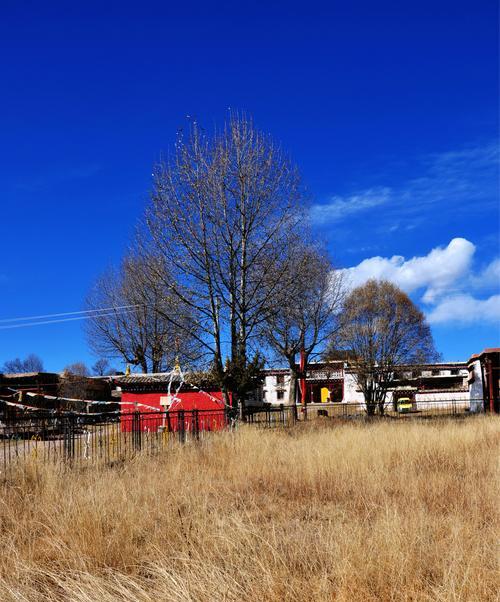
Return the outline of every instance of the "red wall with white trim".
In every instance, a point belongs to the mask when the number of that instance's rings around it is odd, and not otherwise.
[[[168,411],[172,415],[168,422],[170,429],[175,431],[179,429],[178,418],[178,412],[182,410],[186,412],[184,429],[188,431],[193,429],[193,410],[199,410],[197,418],[198,422],[198,430],[219,430],[225,426],[226,420],[224,409],[223,395],[221,391],[207,393],[196,391],[183,391],[176,394],[172,393],[170,397],[174,398],[169,408],[160,404],[160,398],[168,395],[167,391],[155,392],[122,392],[122,402],[128,402],[122,406],[122,431],[127,432],[132,431],[132,422],[130,414],[137,411],[143,414],[152,414],[150,418],[141,417],[141,430],[146,430],[150,432],[156,432],[160,427],[165,425],[164,412]],[[156,416],[158,410],[163,415]],[[132,404],[137,402],[137,406]]]

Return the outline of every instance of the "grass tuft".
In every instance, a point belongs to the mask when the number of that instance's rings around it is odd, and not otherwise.
[[[302,425],[290,431],[258,431],[248,427],[233,433],[216,434],[199,445],[187,445],[159,458],[141,457],[119,466],[84,469],[47,466],[31,461],[0,488],[0,600],[5,602],[34,601],[60,602],[247,601],[275,602],[292,601],[486,601],[498,599],[499,467],[500,421],[493,416],[457,421],[344,424],[338,427]]]

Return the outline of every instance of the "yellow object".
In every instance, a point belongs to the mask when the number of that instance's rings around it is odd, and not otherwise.
[[[169,438],[169,434],[168,430],[164,429],[162,433],[162,444],[164,447],[168,444]]]
[[[411,411],[412,409],[412,403],[410,399],[411,398],[401,398],[398,400],[397,409],[398,407],[398,412],[403,413],[407,413]]]
[[[131,372],[130,367],[131,366],[127,364],[125,374],[127,376],[129,376]]]
[[[330,401],[330,392],[328,388],[326,387],[322,387],[321,390],[321,401],[322,403],[326,403]]]

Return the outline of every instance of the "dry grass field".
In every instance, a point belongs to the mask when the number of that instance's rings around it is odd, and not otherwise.
[[[263,431],[250,427],[214,436],[200,444],[176,448],[161,458],[139,458],[119,466],[87,469],[37,466],[36,460],[0,488],[0,601],[73,601],[78,602],[241,601],[263,602],[302,601],[482,601],[499,599],[499,470],[500,420],[482,417],[463,420],[379,422],[339,425],[306,424],[290,430]]]

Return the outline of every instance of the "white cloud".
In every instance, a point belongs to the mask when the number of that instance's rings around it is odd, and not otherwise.
[[[311,212],[312,221],[319,226],[338,222],[357,213],[385,205],[386,219],[395,221],[399,225],[400,220],[408,224],[408,220],[422,219],[431,215],[430,208],[439,207],[440,212],[447,206],[455,212],[469,213],[472,203],[476,212],[484,207],[496,207],[498,203],[498,182],[499,146],[496,141],[482,146],[469,147],[461,150],[429,155],[419,162],[419,175],[397,186],[390,186],[375,188],[371,187],[352,195],[334,196],[326,202],[313,205]]]
[[[496,324],[500,332],[500,295],[495,295],[483,300],[475,298],[468,294],[459,294],[444,299],[436,305],[433,310],[428,313],[427,317],[431,324],[439,324],[451,322],[457,324],[489,323]]]
[[[423,298],[425,302],[431,303],[442,293],[450,290],[459,279],[467,276],[475,250],[475,246],[467,240],[462,238],[454,238],[445,248],[439,247],[430,251],[427,255],[413,258],[406,260],[401,256],[395,256],[388,258],[378,256],[367,259],[354,267],[343,270],[348,282],[355,286],[362,284],[371,278],[386,279],[396,284],[406,292],[410,293],[422,288],[426,289]]]
[[[500,284],[500,258],[497,258],[488,265],[477,275],[471,275],[471,285],[477,289],[481,289],[498,288]]]
[[[408,293],[421,292],[420,300],[426,305],[429,320],[434,323],[500,323],[500,294],[496,294],[500,287],[500,258],[493,260],[483,271],[476,275],[473,271],[473,261],[476,248],[473,243],[463,238],[453,238],[446,247],[437,247],[425,255],[406,259],[402,256],[394,256],[387,258],[377,256],[366,259],[356,266],[342,270],[348,286],[352,288],[360,285],[372,278],[389,280]],[[492,288],[495,294],[485,299],[473,298],[469,290],[484,291]]]
[[[311,218],[314,223],[319,225],[326,224],[330,224],[339,221],[352,214],[387,203],[391,198],[392,191],[388,188],[372,188],[359,193],[345,197],[339,196],[334,196],[326,203],[313,205],[311,209]]]

